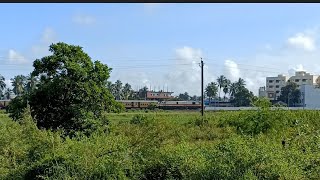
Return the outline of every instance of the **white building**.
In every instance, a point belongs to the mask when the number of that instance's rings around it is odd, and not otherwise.
[[[297,84],[298,88],[299,88],[303,85],[310,85],[314,86],[320,83],[320,76],[316,75],[311,75],[311,74],[304,71],[297,71],[294,76],[293,76],[289,78],[287,76],[283,75],[279,75],[276,77],[267,77],[266,80],[266,85],[265,92],[263,92],[263,87],[259,88],[259,97],[268,97],[270,101],[271,100],[275,100],[279,97],[281,92],[281,88],[287,85],[288,82],[293,82]]]
[[[266,88],[265,97],[267,97],[271,100],[275,100],[280,96],[281,88],[285,86],[287,82],[288,79],[287,76],[283,75],[279,75],[276,77],[267,77],[266,80]],[[261,94],[263,94],[262,92]]]
[[[300,87],[301,95],[301,101],[305,108],[308,109],[315,109],[320,108],[320,89],[313,85],[303,85]]]
[[[297,71],[295,74],[295,76],[290,77],[288,81],[289,82],[293,82],[297,84],[298,85],[298,89],[301,85],[317,85],[317,84],[319,81],[319,75],[312,75],[309,73],[304,72],[306,71]]]

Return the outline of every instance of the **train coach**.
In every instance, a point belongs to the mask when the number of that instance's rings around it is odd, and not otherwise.
[[[158,101],[146,100],[116,100],[121,103],[125,106],[126,109],[145,109],[149,107],[151,106],[149,105],[155,104],[158,108]]]
[[[175,109],[200,109],[201,107],[201,103],[197,101],[164,101],[160,103],[159,106],[160,109],[168,109],[166,110]]]

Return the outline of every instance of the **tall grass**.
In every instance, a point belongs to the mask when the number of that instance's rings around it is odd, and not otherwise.
[[[115,114],[106,114],[109,120],[108,131],[98,130],[89,137],[79,135],[78,137],[71,139],[61,137],[62,132],[54,132],[38,129],[27,111],[19,122],[15,122],[8,118],[6,114],[0,113],[0,179],[320,179],[320,111],[271,111],[264,109],[259,111],[224,112],[206,113],[203,120],[197,112],[147,112]]]

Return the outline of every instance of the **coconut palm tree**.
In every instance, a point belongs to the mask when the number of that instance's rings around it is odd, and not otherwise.
[[[126,83],[123,88],[122,90],[122,94],[125,100],[128,100],[129,96],[131,96],[132,91],[131,86],[130,84]]]
[[[11,79],[12,86],[14,87],[13,90],[13,91],[17,96],[21,96],[22,95],[24,91],[25,81],[26,77],[22,75],[19,75],[15,76],[15,77]]]
[[[219,101],[221,98],[220,93],[222,88],[225,86],[226,78],[224,75],[222,75],[218,77],[217,80],[218,85],[219,89]]]
[[[38,82],[37,78],[30,73],[26,78],[26,85],[25,89],[27,93],[29,93],[36,88],[36,85]]]
[[[223,89],[224,95],[224,100],[225,100],[227,92],[228,93],[229,93],[231,82],[229,79],[226,79],[225,82]]]
[[[115,86],[114,89],[115,87],[116,99],[119,100],[121,99],[122,86],[122,82],[119,80],[118,79],[115,83]]]
[[[238,87],[242,87],[246,85],[245,80],[241,78],[239,78],[237,82]]]
[[[1,75],[0,76],[0,95],[2,96],[4,94],[3,91],[4,90],[6,86],[5,82],[5,78]]]
[[[231,83],[229,87],[230,98],[233,99],[235,94],[237,93],[238,86],[236,82],[235,83]]]

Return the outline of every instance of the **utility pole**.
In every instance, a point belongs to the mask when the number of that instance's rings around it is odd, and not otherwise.
[[[203,117],[204,115],[204,99],[203,84],[203,68],[204,64],[202,58],[201,59],[201,64],[200,62],[201,72],[201,113]]]

